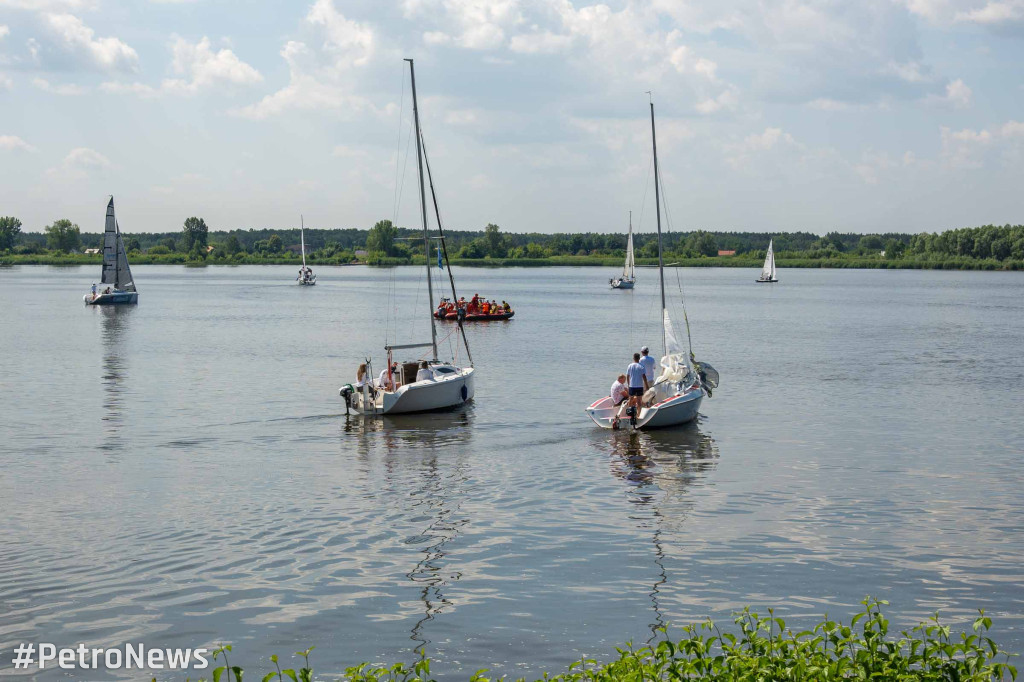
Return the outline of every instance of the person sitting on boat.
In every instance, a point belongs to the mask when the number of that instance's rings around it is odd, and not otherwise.
[[[430,370],[426,361],[421,361],[419,364],[419,368],[417,372],[416,379],[417,382],[421,381],[432,380],[434,379],[434,373]]]
[[[481,310],[482,314],[486,315],[490,312],[489,311],[490,304],[486,300],[482,302],[481,306]]]
[[[104,290],[103,294],[109,294],[111,293],[111,289],[112,288],[108,287]]]
[[[92,299],[95,300],[97,296],[97,287],[96,283],[92,283],[91,291],[92,295]]]
[[[313,273],[311,268],[307,266],[306,270],[306,274],[305,275],[306,281],[310,281],[314,278]]]
[[[641,356],[640,363],[644,368],[648,385],[653,385],[655,380],[656,362],[654,358],[649,355],[649,349],[646,345],[641,348]]]
[[[628,406],[636,408],[636,414],[639,414],[639,410],[642,398],[645,392],[649,387],[644,366],[640,363],[641,355],[635,352],[633,356],[633,361],[627,368],[626,374],[628,379],[628,383],[629,401]]]
[[[357,381],[355,385],[355,389],[362,389],[368,379],[367,374],[367,368],[366,363],[361,363],[357,369]]]
[[[390,369],[386,368],[380,374],[378,382],[378,386],[387,392],[393,392],[396,388],[395,376],[398,368],[397,363],[393,363]]]
[[[629,394],[629,390],[626,384],[627,378],[625,374],[620,374],[612,385],[610,391],[610,395],[613,405],[620,408],[613,419],[613,428],[617,428],[622,412],[625,408]]]
[[[511,312],[511,306],[507,303],[508,302],[503,300],[502,303],[502,307],[503,311],[507,314]]]

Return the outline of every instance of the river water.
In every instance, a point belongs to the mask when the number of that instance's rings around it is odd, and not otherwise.
[[[319,267],[317,287],[295,286],[295,267],[134,267],[141,298],[138,307],[91,309],[80,302],[99,268],[0,267],[6,307],[0,320],[0,672],[10,672],[12,648],[22,642],[115,647],[130,642],[174,648],[233,642],[232,662],[262,677],[270,656],[313,646],[317,673],[337,673],[353,663],[408,661],[424,646],[442,679],[464,678],[481,667],[512,676],[558,672],[584,654],[608,659],[617,644],[647,642],[656,627],[770,607],[796,627],[826,614],[848,620],[866,594],[889,600],[894,626],[909,626],[937,611],[961,628],[983,607],[994,620],[994,637],[1010,651],[1024,654],[1024,352],[1024,275],[1017,273],[782,270],[779,285],[755,285],[753,269],[670,269],[665,277],[677,319],[680,292],[685,293],[695,353],[721,371],[722,382],[695,425],[674,431],[631,434],[598,430],[584,413],[644,342],[660,349],[656,271],[644,269],[633,293],[608,289],[609,268],[455,269],[460,292],[510,300],[518,312],[511,322],[477,324],[468,331],[477,373],[477,400],[454,413],[380,420],[346,415],[337,391],[368,354],[382,365],[384,338],[401,343],[429,340],[425,281],[419,268]],[[89,679],[138,678],[130,672],[91,671]],[[449,324],[441,324],[442,357],[453,347]]]

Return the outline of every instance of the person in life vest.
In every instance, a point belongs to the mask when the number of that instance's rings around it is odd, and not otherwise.
[[[499,309],[495,300],[492,299],[490,303],[490,308],[491,314],[497,314],[499,313]]]
[[[483,314],[486,315],[490,312],[489,311],[490,304],[485,299],[481,305],[481,309]]]
[[[469,304],[467,311],[471,313],[477,311],[479,304],[479,294],[474,294]]]
[[[511,312],[511,308],[509,304],[505,301],[503,299],[502,304],[502,308],[506,314],[510,313]]]

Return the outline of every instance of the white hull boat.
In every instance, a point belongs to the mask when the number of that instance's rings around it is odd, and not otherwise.
[[[634,250],[631,221],[631,211],[625,261],[622,275],[609,281],[611,288],[618,289],[633,289],[635,285],[635,273]]]
[[[426,263],[428,316],[430,320],[431,342],[397,345],[385,345],[387,356],[386,374],[374,385],[371,359],[366,359],[362,385],[346,385],[339,390],[347,408],[365,415],[390,415],[439,411],[461,406],[473,400],[475,391],[475,371],[461,319],[457,320],[458,326],[457,333],[461,335],[470,367],[460,367],[455,364],[438,360],[438,345],[430,259]],[[423,229],[424,253],[430,253],[424,169],[430,178],[430,170],[419,121],[413,60],[407,59],[410,64],[414,118],[417,141],[417,161],[421,217]],[[431,191],[438,225],[440,248],[443,252],[451,288],[452,300],[458,300],[453,276],[447,254],[434,186],[431,178]],[[430,355],[418,360],[394,362],[393,352],[408,349],[429,349]]]
[[[401,385],[394,391],[385,391],[365,386],[361,389],[350,386],[341,389],[341,395],[346,398],[348,406],[356,412],[367,415],[400,414],[438,411],[464,405],[474,398],[474,368],[459,368],[447,363],[437,363],[430,366],[435,378]]]
[[[111,196],[106,211],[103,251],[103,262],[101,272],[101,287],[92,286],[95,291],[84,295],[83,300],[86,305],[105,305],[134,304],[138,302],[138,295],[129,266],[123,240],[119,231],[119,226],[116,220],[113,197]]]
[[[634,429],[649,429],[670,427],[689,423],[697,418],[704,394],[711,396],[711,391],[718,386],[718,373],[709,365],[694,361],[692,351],[688,354],[677,340],[666,305],[660,209],[660,186],[653,103],[651,105],[651,121],[655,187],[655,197],[658,232],[658,263],[663,323],[664,354],[661,359],[662,372],[641,398],[640,405],[627,409],[628,402],[615,407],[610,396],[599,399],[586,408],[586,412],[598,426],[608,429],[620,428],[627,425]],[[631,265],[632,243],[630,225],[630,238],[626,265]]]
[[[302,262],[300,273],[297,279],[299,284],[303,286],[314,286],[316,283],[316,276],[307,268],[306,263],[304,241],[304,219],[300,214],[300,238]]]
[[[778,282],[776,271],[773,247],[773,238],[769,244],[765,260],[760,277],[755,281],[759,283],[774,283]]]

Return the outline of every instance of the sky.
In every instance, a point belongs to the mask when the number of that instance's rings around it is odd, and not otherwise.
[[[491,222],[510,232],[624,232],[630,210],[637,231],[654,230],[648,93],[655,104],[668,230],[918,232],[1024,220],[1024,0],[653,0],[595,3],[584,0],[132,0],[0,0],[0,215],[16,215],[30,232],[67,217],[89,232],[101,232],[107,196],[113,194],[123,232],[179,231],[185,217],[202,216],[212,229],[296,227],[302,214],[308,227],[367,228],[383,217],[418,226],[407,57],[415,59],[421,121],[446,228],[478,229]]]

